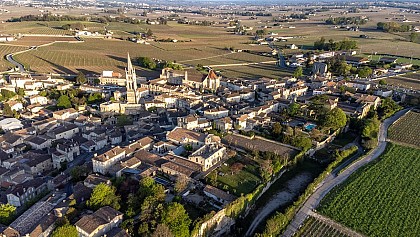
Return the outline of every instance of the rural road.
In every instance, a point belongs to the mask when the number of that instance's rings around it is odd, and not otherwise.
[[[225,67],[242,66],[254,65],[265,64],[271,64],[279,62],[276,59],[275,61],[271,61],[257,62],[244,63],[230,64],[211,65],[206,65],[209,67]]]
[[[13,59],[13,55],[11,54],[10,54],[6,55],[7,62],[8,61],[14,65],[19,69],[19,72],[24,73],[26,71],[23,65]]]
[[[398,112],[393,116],[385,120],[380,126],[378,140],[378,146],[371,151],[368,155],[354,163],[341,173],[335,176],[334,174],[329,174],[320,184],[314,193],[309,197],[301,208],[296,215],[285,231],[282,236],[285,237],[292,237],[297,231],[311,212],[319,205],[319,203],[328,192],[337,185],[345,181],[350,175],[363,166],[367,164],[375,159],[381,155],[384,151],[386,147],[387,130],[389,126],[408,111],[410,109],[405,109]]]

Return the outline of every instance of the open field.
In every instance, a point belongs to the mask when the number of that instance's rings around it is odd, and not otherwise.
[[[347,237],[349,236],[335,228],[327,223],[320,220],[314,217],[310,216],[309,216],[303,225],[295,235],[295,237],[311,237],[320,236],[341,237]]]
[[[395,77],[390,77],[385,79],[387,83],[388,84],[411,89],[420,90],[420,80],[416,79],[409,78],[404,76],[397,76]]]
[[[151,45],[136,44],[128,41],[116,40],[92,39],[84,39],[85,42],[76,44],[60,43],[40,48],[17,56],[16,59],[28,66],[33,70],[39,72],[75,73],[76,71],[83,70],[99,73],[103,70],[111,70],[123,72],[126,62],[126,56],[129,51],[132,58],[143,56],[147,57],[173,61],[183,61],[187,60],[186,64],[194,65],[201,63],[205,65],[216,62],[219,63],[257,62],[271,60],[271,58],[243,52],[225,55],[230,52],[225,50],[219,45],[213,45],[209,44],[205,46],[201,43],[194,42],[176,43],[154,43]],[[89,50],[89,54],[85,53]],[[212,57],[209,59],[205,58]]]
[[[272,57],[262,56],[259,53],[272,51],[267,45],[250,45],[256,29],[267,28],[267,32],[278,33],[278,36],[294,36],[286,42],[278,42],[277,45],[282,46],[293,43],[308,50],[313,46],[313,42],[323,36],[327,39],[341,40],[347,38],[358,41],[359,45],[358,53],[372,54],[376,53],[401,55],[409,57],[420,54],[420,44],[408,42],[406,33],[387,33],[375,29],[378,21],[386,21],[400,10],[391,8],[383,9],[363,9],[358,13],[348,13],[345,17],[360,16],[368,16],[370,19],[367,24],[361,25],[359,32],[348,31],[344,29],[337,29],[330,25],[325,24],[325,19],[331,16],[335,17],[342,16],[342,9],[335,9],[324,12],[320,12],[306,20],[292,20],[275,24],[273,18],[293,13],[296,9],[290,8],[288,13],[282,9],[272,9],[272,16],[253,18],[246,16],[234,16],[245,26],[254,28],[246,35],[235,35],[227,28],[229,20],[222,20],[217,16],[207,16],[190,13],[177,13],[180,18],[186,17],[192,20],[204,20],[220,22],[212,26],[184,25],[170,20],[167,25],[132,24],[120,22],[99,23],[95,22],[80,22],[92,31],[112,30],[117,38],[126,39],[139,32],[145,32],[150,28],[157,39],[176,39],[183,42],[172,43],[154,42],[150,45],[139,45],[123,40],[112,40],[86,39],[85,43],[74,46],[59,44],[20,55],[18,59],[33,70],[39,72],[50,72],[75,73],[80,70],[90,72],[99,73],[103,70],[111,70],[122,72],[125,65],[122,60],[128,51],[133,57],[144,56],[180,62],[192,67],[198,64],[209,65],[250,63],[276,60]],[[76,22],[58,21],[49,22],[6,22],[0,24],[0,34],[32,34],[71,35],[73,32],[61,29],[63,25]],[[277,78],[291,75],[286,71],[281,71],[273,64],[216,68],[226,77],[255,78],[264,77]],[[52,14],[80,16],[87,14],[101,16],[108,15],[97,9],[91,8],[87,9],[77,8],[73,9],[47,9]],[[11,11],[0,16],[1,21],[14,17],[31,14],[39,14],[41,10],[27,7],[5,7]],[[147,17],[137,16],[143,10],[137,9],[132,9],[125,15],[143,20],[170,15],[168,11],[150,12]],[[413,22],[409,24],[419,25],[420,16],[410,13],[405,13],[405,17]],[[231,48],[249,50],[252,53],[231,53],[223,48]],[[30,45],[35,43],[38,45],[44,43],[44,39],[37,42],[27,42],[23,40],[12,44]],[[360,38],[360,34],[367,34],[369,38]],[[215,14],[224,10],[214,9]],[[408,60],[400,58],[401,63]],[[89,55],[85,54],[88,49]]]
[[[25,36],[15,41],[9,42],[6,43],[10,45],[23,46],[38,46],[51,43],[54,42],[80,42],[74,37],[70,37],[50,36],[40,36],[42,37],[36,36]]]
[[[27,47],[13,46],[2,44],[0,44],[0,58],[1,56],[0,63],[0,72],[5,71],[6,71],[14,66],[8,62],[5,58],[5,54],[6,55],[10,53],[21,51],[27,49]]]
[[[348,227],[368,236],[420,236],[420,219],[418,219],[420,198],[418,194],[418,188],[420,168],[420,150],[418,149],[401,146],[390,143],[385,152],[378,160],[373,163],[362,168],[355,173],[344,183],[335,188],[322,200],[318,210],[321,214],[325,215],[343,224]]]
[[[293,72],[291,71],[286,71],[283,69],[281,69],[274,63],[270,64],[265,64],[253,65],[243,66],[221,67],[220,68],[216,67],[213,69],[220,71],[223,76],[231,78],[240,78],[255,79],[263,77],[278,79],[284,77],[288,77],[292,76]]]
[[[420,131],[420,113],[418,112],[410,111],[401,118],[394,124],[389,128],[389,138],[393,141],[400,143],[406,144],[420,148],[420,141],[419,137]]]

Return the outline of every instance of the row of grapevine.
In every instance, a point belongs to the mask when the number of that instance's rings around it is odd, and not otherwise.
[[[420,169],[420,150],[393,144],[389,144],[385,153],[374,163],[360,169],[354,174],[344,183],[330,192],[322,201],[319,207],[319,212],[351,228],[368,236],[420,236],[420,217],[418,219],[420,198],[418,186]]]

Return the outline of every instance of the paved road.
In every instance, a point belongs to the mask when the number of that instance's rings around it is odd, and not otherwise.
[[[309,197],[302,207],[295,216],[291,223],[288,226],[282,237],[290,237],[294,235],[299,228],[310,213],[312,211],[317,207],[322,199],[332,188],[346,180],[350,175],[363,166],[367,164],[381,155],[384,151],[386,147],[387,130],[389,126],[408,111],[410,109],[406,109],[396,113],[395,115],[387,119],[382,123],[380,127],[378,140],[379,142],[377,147],[370,152],[370,154],[365,156],[365,157],[349,166],[346,170],[336,176],[332,174],[328,175],[324,180],[318,187],[316,191]]]
[[[26,71],[24,67],[21,63],[18,62],[13,59],[13,55],[12,54],[8,54],[7,56],[6,54],[6,59],[11,63],[17,67],[18,67],[19,71],[20,72],[22,73],[26,72]]]

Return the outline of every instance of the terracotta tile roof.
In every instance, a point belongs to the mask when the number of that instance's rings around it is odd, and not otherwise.
[[[121,148],[122,147],[117,146],[106,152],[98,156],[94,157],[93,156],[93,160],[98,160],[96,161],[104,162],[122,153],[125,153],[125,149]]]
[[[194,140],[197,141],[204,142],[206,135],[201,133],[196,132],[185,129],[183,128],[177,127],[171,131],[167,134],[167,138],[173,140],[180,142],[184,141],[184,139]]]
[[[134,157],[138,158],[142,163],[151,164],[149,165],[159,166],[164,163],[167,162],[159,156],[149,152],[145,150],[140,150],[134,154]]]

